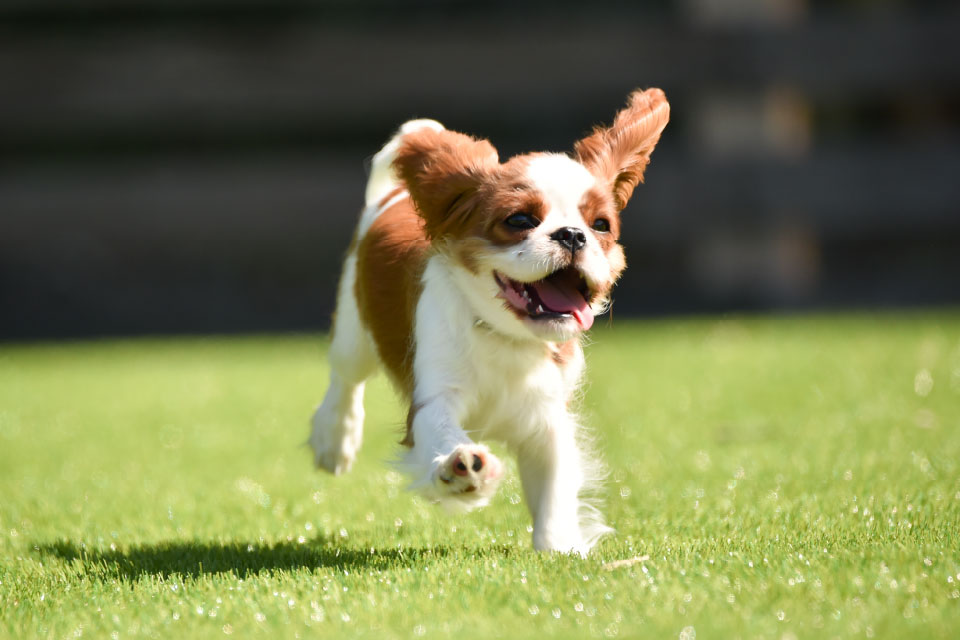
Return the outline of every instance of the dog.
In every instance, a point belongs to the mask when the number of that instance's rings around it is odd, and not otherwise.
[[[411,487],[451,510],[466,511],[487,505],[504,475],[504,464],[479,440],[500,440],[515,454],[526,501],[533,520],[533,548],[585,555],[609,530],[593,498],[599,471],[572,406],[585,367],[581,338],[608,305],[612,288],[625,266],[619,216],[644,173],[669,116],[669,103],[660,89],[635,90],[609,127],[599,127],[575,144],[573,154],[529,153],[501,162],[491,142],[448,130],[434,120],[411,120],[374,156],[365,195],[365,206],[343,266],[332,327],[329,388],[312,419],[311,445],[317,465],[337,475],[349,471],[362,442],[364,383],[381,365],[409,404],[401,465],[412,477]]]

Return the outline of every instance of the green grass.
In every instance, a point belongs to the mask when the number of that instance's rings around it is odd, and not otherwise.
[[[323,391],[326,368],[321,337],[159,339],[0,347],[0,633],[13,637],[349,637],[696,637],[702,638],[960,637],[960,312],[621,322],[593,333],[584,410],[610,468],[606,513],[617,530],[589,559],[534,553],[514,467],[490,508],[453,519],[403,490],[403,480],[384,463],[395,451],[405,413],[381,377],[368,387],[367,444],[353,472],[337,479],[312,470],[305,447],[308,417]]]

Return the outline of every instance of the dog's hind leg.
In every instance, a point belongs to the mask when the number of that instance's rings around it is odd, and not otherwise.
[[[350,470],[362,443],[364,413],[363,400],[365,381],[376,370],[377,358],[372,341],[360,318],[355,295],[356,253],[351,253],[346,259],[338,290],[337,302],[332,329],[332,339],[329,351],[330,382],[324,398],[312,417],[312,430],[309,443],[314,453],[316,466],[335,474],[340,474]]]

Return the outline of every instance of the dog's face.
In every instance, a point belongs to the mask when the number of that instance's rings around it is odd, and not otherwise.
[[[403,137],[394,165],[424,221],[425,230],[436,248],[458,265],[457,283],[482,320],[508,336],[565,342],[591,327],[595,315],[605,311],[612,287],[625,265],[623,248],[619,245],[620,213],[638,183],[669,116],[669,106],[660,90],[632,93],[628,107],[619,113],[611,127],[599,129],[575,145],[575,159],[562,154],[526,154],[501,163],[491,143],[446,130],[421,129]]]

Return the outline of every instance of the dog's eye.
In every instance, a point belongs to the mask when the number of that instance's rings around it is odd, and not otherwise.
[[[592,224],[592,229],[598,232],[605,233],[610,231],[610,224],[608,220],[604,218],[597,218]]]
[[[519,230],[525,230],[534,228],[539,225],[540,221],[528,214],[524,213],[514,213],[505,219],[504,222],[506,225]]]

